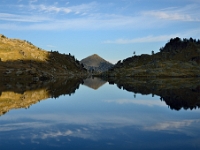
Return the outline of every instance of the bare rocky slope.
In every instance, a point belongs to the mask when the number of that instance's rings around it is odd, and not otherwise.
[[[156,53],[155,55],[153,51],[152,50],[152,55],[142,54],[144,55],[136,56],[136,55],[123,60],[124,61],[118,61],[118,63],[112,68],[108,71],[101,74],[102,76],[119,77],[126,77],[124,76],[133,77],[139,76],[142,77],[154,76],[165,77],[200,77],[200,40],[196,40],[191,38],[189,39],[181,39],[177,37],[175,38],[170,40],[164,47],[160,48],[160,52]]]
[[[86,75],[87,72],[75,57],[70,55],[65,54],[61,54],[57,51],[52,51],[50,52],[43,50],[40,48],[27,41],[23,40],[15,39],[10,39],[4,36],[5,35],[0,35],[0,73],[4,78],[4,80],[16,79],[28,80],[32,80],[36,81],[41,80],[45,80],[55,78],[61,76],[71,77],[76,76],[82,76]]]
[[[87,57],[81,60],[80,63],[82,63],[86,69],[90,72],[94,72],[99,73],[97,72],[102,72],[106,71],[112,67],[113,67],[113,64],[112,64],[99,56],[97,54],[93,54],[93,55]]]

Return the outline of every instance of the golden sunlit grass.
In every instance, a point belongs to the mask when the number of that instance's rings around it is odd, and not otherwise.
[[[31,60],[44,61],[48,59],[49,55],[49,53],[48,52],[37,47],[33,45],[29,42],[17,39],[9,39],[0,35],[0,51],[1,61],[7,61],[24,60]]]
[[[10,39],[4,36],[5,35],[0,35],[0,72],[4,77],[15,78],[19,78],[29,80],[37,80],[41,78],[49,79],[58,76],[77,76],[81,75],[81,76],[86,74],[86,70],[84,70],[82,65],[80,64],[78,60],[76,60],[74,56],[63,54],[58,53],[60,52],[53,51],[55,52],[50,52],[43,50],[40,48],[35,46],[31,43],[27,41],[23,40],[15,39]]]

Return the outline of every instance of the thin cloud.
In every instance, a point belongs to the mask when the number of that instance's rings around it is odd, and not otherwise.
[[[146,126],[146,124],[143,128],[143,130],[152,131],[161,131],[173,133],[175,130],[175,132],[179,132],[186,135],[191,136],[195,136],[199,135],[195,132],[196,130],[199,126],[200,120],[198,119],[194,119],[190,120],[187,120],[175,121],[161,122],[159,123]],[[189,128],[194,129],[192,130],[186,130]]]
[[[108,44],[126,44],[141,43],[156,42],[166,41],[173,37],[176,37],[180,35],[176,34],[172,34],[174,35],[169,35],[153,36],[149,36],[138,38],[129,39],[125,39],[109,40],[103,42],[103,43]]]
[[[157,100],[134,100],[124,99],[120,99],[118,100],[107,100],[104,102],[110,103],[125,104],[136,104],[140,105],[153,106],[166,106],[166,104]]]
[[[186,21],[198,21],[199,23],[200,19],[198,18],[194,18],[191,16],[186,14],[184,15],[176,13],[173,14],[173,13],[164,12],[160,11],[148,11],[150,12],[146,12],[143,14],[153,16],[158,18],[161,19],[173,20]]]
[[[137,38],[129,39],[121,38],[114,40],[107,40],[102,42],[102,43],[107,44],[129,44],[140,43],[144,43],[161,42],[165,42],[172,38],[178,37],[183,38],[197,37],[198,39],[200,32],[200,28],[195,28],[193,29],[187,30],[181,33],[172,34],[166,35],[153,36],[153,35]]]
[[[36,122],[26,122],[11,124],[6,124],[1,126],[0,131],[0,132],[4,131],[2,132],[9,131],[18,130],[30,128],[38,128],[42,127],[47,128],[47,127],[52,125],[48,123],[49,124],[45,123],[38,122],[34,121]]]
[[[62,131],[61,130],[55,131],[46,131],[46,133],[41,133],[37,135],[33,135],[31,138],[32,140],[43,139],[53,138],[66,137],[73,137],[85,139],[97,140],[97,135],[93,135],[95,134],[91,131],[89,131],[82,129],[78,129],[73,131],[72,130]]]
[[[137,27],[141,28],[142,24],[140,23],[147,19],[140,16],[132,16],[122,15],[103,13],[104,12],[99,13],[102,9],[103,6],[101,4],[94,2],[89,3],[64,7],[60,7],[56,5],[46,5],[42,4],[38,5],[33,4],[27,5],[18,5],[19,10],[19,14],[0,14],[0,20],[9,21],[9,23],[3,21],[0,25],[0,29],[25,30],[61,30],[76,29],[74,30],[81,29],[87,29],[91,30],[96,29],[116,29],[133,28],[137,28]],[[6,26],[12,26],[15,28],[9,28]],[[35,16],[31,15],[35,13]],[[16,21],[22,23],[16,23]],[[149,24],[145,25],[149,27]],[[49,18],[45,17],[48,16]]]
[[[92,2],[92,3],[78,5],[67,7],[60,7],[53,5],[54,6],[50,5],[43,5],[45,4],[37,5],[30,5],[30,7],[32,10],[43,11],[41,12],[45,12],[49,13],[47,12],[63,13],[69,14],[70,13],[78,14],[82,13],[86,13],[95,9],[98,5],[96,2]]]
[[[33,24],[17,24],[13,23],[13,24],[8,23],[0,24],[0,26],[1,30],[4,26],[4,29],[15,30],[59,30],[78,29],[86,29],[90,30],[99,29],[109,29],[127,27],[132,27],[132,26],[136,21],[134,18],[125,16],[109,15],[101,15],[97,14],[99,15],[88,16],[84,16],[76,18],[71,19],[67,19],[57,20],[52,18],[48,20],[48,18],[43,18],[31,16],[28,19],[28,16],[18,16],[18,14],[16,18],[10,16],[8,17],[0,17],[0,20],[14,21],[14,20],[18,21],[29,22],[36,22]],[[13,27],[14,28],[9,28],[5,26],[8,25],[8,26],[12,25]]]
[[[68,136],[74,133],[70,130],[68,130],[64,132],[59,131],[55,132],[52,132],[52,131],[48,133],[45,133],[39,136],[35,136],[33,137],[34,139],[37,138],[45,139],[49,138],[53,138],[63,136]]]
[[[30,22],[34,23],[32,22],[38,22],[49,21],[50,19],[46,17],[40,16],[33,16],[19,15],[7,13],[0,13],[0,20],[8,21],[19,22],[27,22],[32,23]]]
[[[190,9],[194,8],[196,11],[199,6],[194,7],[193,5],[185,7],[181,9],[175,8],[168,8],[160,10],[138,12],[137,15],[124,15],[103,13],[103,9],[101,4],[94,2],[89,3],[71,6],[67,5],[66,7],[60,7],[56,5],[46,5],[42,4],[38,5],[33,4],[27,5],[18,5],[19,13],[17,14],[0,13],[0,21],[3,20],[0,24],[0,29],[11,30],[76,30],[80,30],[84,29],[89,30],[95,30],[120,29],[124,30],[129,29],[153,29],[157,27],[161,28],[168,25],[172,23],[171,21],[165,22],[159,20],[176,20],[186,20],[190,21],[195,20],[195,16],[200,16],[197,12]],[[111,43],[122,44],[149,42],[161,41],[165,41],[172,37],[176,36],[178,35],[171,35],[167,36],[151,36],[133,39],[123,39],[109,40],[102,42],[107,44]]]
[[[195,123],[199,123],[200,121],[200,120],[184,120],[182,121],[174,121],[159,123],[155,125],[155,124],[152,126],[147,126],[143,128],[146,130],[156,131],[165,130],[171,130],[180,129],[184,127],[190,126]]]
[[[33,9],[36,9],[40,11],[47,12],[57,12],[55,13],[63,12],[67,14],[71,12],[72,12],[72,10],[68,8],[63,7],[49,6],[47,6],[42,4],[40,5],[31,5],[32,10]]]
[[[181,21],[186,21],[184,22],[190,21],[199,22],[200,20],[199,16],[200,14],[198,10],[200,9],[200,7],[196,5],[188,5],[182,8],[172,7],[173,8],[168,8],[160,10],[157,10],[145,11],[141,13],[145,16],[154,17],[160,19],[168,20]]]

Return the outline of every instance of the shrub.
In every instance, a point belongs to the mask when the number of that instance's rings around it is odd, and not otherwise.
[[[6,38],[6,36],[2,35],[1,36],[2,38]]]

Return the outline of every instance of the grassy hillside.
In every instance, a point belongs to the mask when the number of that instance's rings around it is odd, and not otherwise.
[[[199,40],[197,41],[191,38],[189,39],[185,39],[181,40],[181,39],[177,37],[178,38],[171,39],[164,47],[159,50],[161,51],[155,54],[152,50],[152,55],[142,54],[144,55],[137,56],[133,56],[118,62],[114,67],[107,72],[105,72],[101,75],[106,76],[160,76],[177,77],[200,76],[200,42]]]
[[[5,35],[0,35],[0,74],[4,76],[4,77],[21,78],[25,79],[25,78],[37,80],[50,78],[54,78],[58,76],[78,76],[86,74],[86,70],[84,69],[82,65],[80,65],[79,61],[74,58],[74,56],[69,55],[61,54],[55,51],[54,52],[50,52],[43,50],[38,47],[35,46],[31,43],[30,42],[17,39],[10,39],[4,36]]]
[[[96,54],[89,56],[81,60],[80,63],[82,63],[87,70],[91,72],[101,72],[106,71],[114,65],[112,64],[99,56]]]

